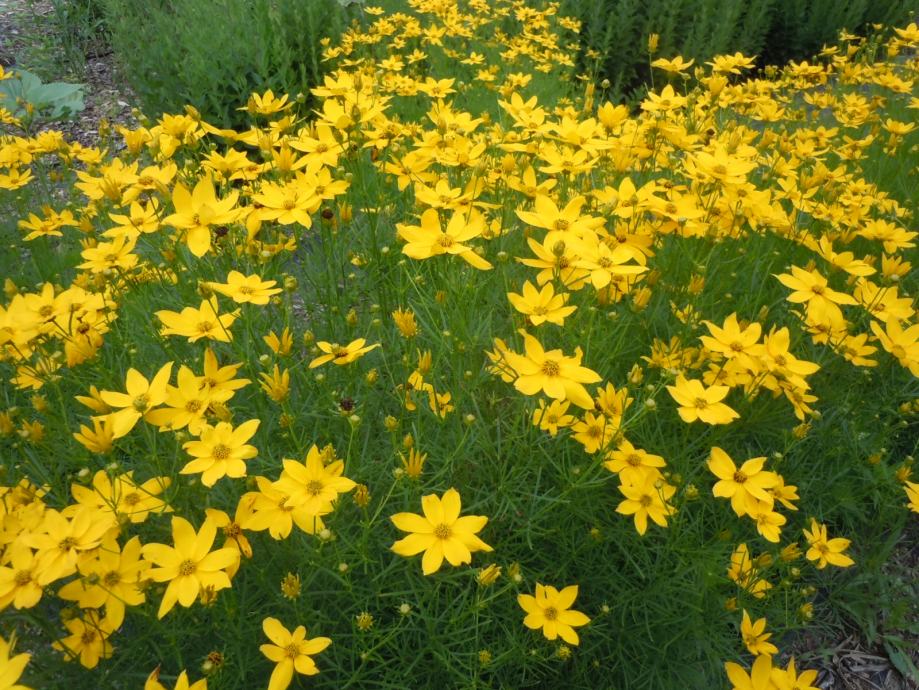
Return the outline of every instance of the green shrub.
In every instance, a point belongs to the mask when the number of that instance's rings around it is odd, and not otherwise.
[[[627,98],[640,92],[651,80],[647,39],[652,32],[659,35],[658,56],[671,57],[677,54],[700,61],[718,54],[740,51],[746,55],[757,55],[759,66],[809,58],[825,44],[834,42],[840,30],[861,31],[874,22],[901,24],[919,8],[915,0],[852,0],[846,3],[835,0],[750,0],[744,3],[733,0],[564,0],[563,11],[581,18],[583,46],[600,54],[597,78],[610,80],[610,94],[616,98]],[[595,63],[582,53],[582,64],[588,67]]]
[[[270,88],[277,92],[290,93],[306,92],[321,74],[321,38],[338,34],[344,24],[346,13],[336,0],[311,0],[307,2],[292,0],[224,0],[218,3],[195,0],[103,0],[117,58],[143,109],[149,114],[181,110],[185,104],[192,104],[210,121],[229,126],[240,121],[237,109],[245,104],[250,94]]]

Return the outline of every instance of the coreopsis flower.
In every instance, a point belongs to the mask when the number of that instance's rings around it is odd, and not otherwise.
[[[146,415],[154,408],[163,403],[167,395],[167,389],[173,363],[169,362],[160,368],[150,382],[137,370],[130,368],[126,375],[126,392],[100,391],[99,397],[103,403],[114,411],[107,416],[114,438],[121,438],[130,432],[140,418]]]
[[[733,690],[773,690],[771,675],[773,670],[772,663],[772,657],[768,655],[760,655],[755,660],[749,673],[740,665],[733,662],[725,662],[725,670]]]
[[[221,342],[231,342],[232,336],[229,329],[238,316],[237,312],[220,314],[217,299],[213,297],[202,301],[199,308],[186,307],[180,312],[165,310],[156,311],[155,315],[163,324],[160,334],[164,336],[175,335],[187,337],[189,342],[194,342],[202,338],[212,339]]]
[[[730,393],[730,387],[715,385],[705,388],[701,382],[694,379],[688,380],[681,374],[677,376],[676,386],[667,386],[668,391],[679,406],[677,410],[683,421],[690,423],[699,420],[709,424],[727,424],[739,417],[739,414],[721,401]]]
[[[183,670],[176,679],[175,685],[172,690],[207,690],[207,679],[203,678],[193,683],[188,680],[187,672]],[[146,680],[143,690],[171,690],[158,681],[160,670],[159,667],[150,674]]]
[[[464,243],[481,235],[485,229],[485,221],[481,213],[474,209],[454,212],[446,228],[442,229],[440,218],[436,209],[429,208],[421,215],[420,226],[397,224],[398,236],[407,242],[402,251],[411,258],[419,260],[445,254],[457,255],[476,269],[485,270],[492,268],[491,264],[476,253],[473,248]]]
[[[570,609],[578,595],[578,585],[572,585],[559,590],[552,586],[537,583],[535,595],[519,594],[517,598],[518,603],[527,614],[523,622],[526,627],[533,630],[542,629],[543,635],[550,641],[560,638],[568,644],[579,645],[579,637],[574,628],[588,624],[590,620],[584,613]]]
[[[87,270],[93,273],[105,273],[111,271],[126,271],[136,266],[139,260],[138,255],[133,253],[136,245],[136,239],[122,236],[109,243],[99,243],[92,247],[88,247],[81,252],[81,256],[85,261],[76,267]]]
[[[82,555],[93,550],[100,545],[104,536],[116,524],[112,515],[88,506],[81,506],[68,518],[63,513],[50,509],[45,511],[40,525],[38,529],[21,537],[23,542],[37,551],[38,563],[38,582],[43,586],[76,572],[78,561]]]
[[[184,607],[190,607],[202,591],[206,589],[215,592],[231,586],[226,570],[238,562],[239,553],[231,548],[211,549],[218,529],[213,522],[206,520],[198,533],[188,521],[180,517],[173,517],[172,522],[173,547],[157,543],[146,543],[142,548],[143,557],[154,566],[148,572],[149,578],[156,582],[168,582],[158,613],[158,618],[162,618],[178,603]]]
[[[906,493],[908,501],[908,507],[912,512],[919,513],[919,483],[914,483],[907,480],[904,484],[904,489]]]
[[[312,514],[319,515],[331,512],[334,503],[340,494],[349,492],[356,486],[355,482],[343,476],[344,464],[341,460],[333,460],[325,465],[323,461],[323,454],[315,444],[309,448],[305,459],[302,463],[286,458],[282,460],[283,470],[275,486],[290,496],[290,504],[303,508]]]
[[[113,449],[114,433],[114,428],[110,421],[105,418],[97,418],[92,419],[93,428],[91,429],[85,425],[80,425],[80,431],[71,434],[77,441],[91,452],[99,454],[109,453]]]
[[[345,365],[351,363],[368,352],[380,346],[380,344],[365,345],[366,340],[361,337],[344,346],[323,341],[317,342],[317,346],[324,354],[313,359],[309,364],[309,368],[315,368],[328,362],[332,362],[338,365]]]
[[[795,660],[792,656],[786,669],[779,667],[774,667],[771,672],[771,679],[776,690],[821,690],[813,684],[816,680],[819,672],[815,670],[806,670],[798,674],[795,667]]]
[[[71,490],[75,503],[65,509],[64,514],[69,515],[81,506],[88,506],[100,511],[109,512],[118,521],[125,520],[135,524],[144,522],[151,513],[171,512],[171,508],[160,497],[163,491],[170,486],[171,479],[167,477],[154,477],[142,483],[135,482],[133,478],[133,470],[112,478],[107,472],[100,470],[94,474],[91,487],[83,486],[77,483],[71,484]]]
[[[896,319],[891,319],[886,322],[884,329],[877,321],[871,321],[871,328],[885,350],[896,358],[901,366],[908,369],[914,376],[919,377],[919,324],[914,324],[904,329]]]
[[[765,633],[766,622],[766,618],[761,618],[753,622],[747,612],[744,608],[741,626],[741,636],[746,647],[750,653],[756,656],[761,655],[773,655],[778,653],[777,647],[773,644],[767,641],[771,637],[771,633]]]
[[[258,386],[274,401],[280,403],[288,398],[290,386],[290,373],[288,369],[280,370],[277,364],[275,364],[271,373],[265,372],[259,375],[260,382]]]
[[[126,606],[137,606],[145,602],[145,595],[141,587],[144,574],[149,564],[141,559],[141,545],[139,537],[135,536],[126,542],[122,549],[114,538],[107,538],[100,549],[78,563],[79,579],[71,581],[59,590],[58,596],[64,600],[76,602],[83,609],[98,609],[105,606],[106,618],[115,630],[123,623]]]
[[[17,682],[22,674],[31,657],[29,653],[12,654],[15,643],[15,637],[11,637],[9,642],[0,636],[0,686],[6,690],[31,690],[28,687]]]
[[[248,506],[246,502],[240,500],[237,504],[236,515],[232,518],[225,512],[217,509],[209,508],[205,509],[206,518],[221,530],[224,536],[223,548],[234,548],[242,557],[251,558],[253,554],[251,545],[243,530],[242,524],[248,515]],[[231,580],[235,575],[240,564],[239,560],[235,566],[230,566],[226,571]]]
[[[263,337],[264,341],[275,354],[283,357],[289,355],[293,346],[293,337],[290,331],[289,327],[285,327],[279,336],[273,330]]]
[[[194,458],[180,470],[180,474],[202,473],[201,480],[206,487],[213,486],[216,481],[225,476],[237,478],[246,476],[246,461],[258,455],[257,447],[245,443],[255,434],[260,422],[257,418],[243,423],[234,429],[230,423],[220,421],[213,427],[204,425],[198,440],[190,441],[183,444],[183,449]]]
[[[631,442],[623,438],[619,443],[616,449],[608,452],[604,465],[609,471],[617,473],[622,483],[626,485],[640,485],[644,483],[646,476],[650,475],[656,478],[661,477],[660,468],[667,466],[664,458],[634,447]]]
[[[399,455],[404,473],[411,479],[416,480],[420,478],[428,455],[419,451],[414,447],[408,449],[408,455],[399,452]]]
[[[239,389],[247,385],[251,381],[245,378],[235,379],[238,369],[243,365],[239,364],[228,365],[221,367],[215,355],[211,349],[207,348],[204,355],[203,375],[200,380],[201,387],[210,391],[214,395],[218,396],[222,395],[221,391],[229,391],[228,399]]]
[[[580,365],[583,354],[580,347],[576,348],[574,357],[565,356],[560,349],[545,351],[536,338],[522,331],[525,344],[525,355],[509,351],[504,351],[504,358],[516,375],[514,385],[517,390],[526,395],[534,395],[540,392],[555,400],[568,400],[584,409],[589,410],[594,408],[594,401],[583,384],[595,383],[602,380],[598,373]]]
[[[212,242],[211,226],[233,223],[240,216],[236,204],[240,192],[232,191],[225,199],[218,199],[211,178],[206,174],[196,184],[191,193],[182,183],[177,183],[173,191],[172,198],[176,212],[166,217],[163,222],[183,231],[185,241],[190,251],[197,257],[202,257],[210,250]]]
[[[796,266],[791,266],[791,274],[776,274],[775,277],[784,285],[794,291],[785,298],[791,303],[805,303],[809,314],[813,313],[817,317],[825,313],[835,314],[839,312],[838,305],[857,305],[855,298],[848,294],[835,291],[829,288],[827,279],[815,270],[806,271]]]
[[[547,432],[552,436],[556,436],[560,428],[567,428],[573,425],[577,421],[576,417],[567,413],[570,403],[566,401],[553,400],[547,405],[545,400],[540,399],[537,408],[533,413],[532,420],[533,424],[542,430]]]
[[[267,305],[270,297],[283,291],[279,288],[275,288],[277,282],[273,280],[263,280],[257,275],[251,275],[247,276],[238,271],[234,270],[229,272],[226,283],[206,282],[207,287],[240,303],[251,303],[257,305]]]
[[[316,675],[319,671],[312,657],[326,649],[331,643],[330,638],[320,637],[308,639],[305,626],[300,625],[292,632],[285,628],[277,618],[269,617],[263,620],[263,631],[273,644],[262,644],[259,649],[268,659],[276,664],[269,681],[268,690],[286,690],[293,678],[294,672],[304,675]]]
[[[331,511],[331,509],[318,513],[310,510],[305,504],[297,505],[293,502],[291,493],[264,477],[255,477],[258,491],[245,493],[239,501],[246,505],[240,524],[242,528],[254,531],[268,530],[271,537],[278,540],[287,538],[295,524],[307,534],[317,534],[325,527],[321,517]]]
[[[720,479],[713,487],[713,496],[731,499],[732,508],[739,517],[752,512],[756,505],[756,501],[761,501],[771,508],[773,504],[773,495],[768,491],[778,483],[777,474],[762,469],[767,458],[759,457],[748,460],[738,469],[728,454],[719,447],[712,447],[707,468]]]
[[[680,74],[686,72],[694,63],[694,58],[686,61],[679,55],[672,59],[659,58],[651,62],[651,66],[659,69],[670,74]]]
[[[751,323],[747,328],[741,328],[738,322],[736,313],[731,313],[720,328],[710,321],[704,321],[712,336],[701,336],[700,339],[705,347],[712,353],[717,353],[729,360],[737,359],[745,366],[750,369],[757,369],[756,362],[752,355],[761,335],[761,326],[757,323]]]
[[[766,595],[766,591],[772,587],[771,583],[759,577],[760,571],[750,553],[746,543],[741,543],[735,549],[731,556],[731,561],[727,572],[728,578],[755,597],[762,600]]]
[[[232,392],[225,390],[214,390],[202,387],[200,378],[189,368],[182,364],[177,375],[177,386],[167,386],[167,398],[163,401],[165,406],[152,411],[146,415],[146,421],[159,427],[161,431],[170,430],[174,431],[187,427],[190,433],[198,435],[206,424],[206,414],[211,402],[222,403],[232,397]]]
[[[848,567],[854,564],[854,560],[843,553],[851,543],[849,539],[841,538],[828,538],[827,528],[812,518],[810,531],[803,530],[804,535],[810,547],[805,555],[808,560],[814,561],[818,569],[823,569],[828,564],[840,567]]]
[[[11,604],[17,609],[26,609],[31,608],[39,602],[43,594],[44,587],[39,581],[39,560],[35,552],[28,546],[20,541],[16,541],[7,547],[4,555],[6,563],[0,567],[0,611],[4,610]]]
[[[418,328],[415,317],[415,313],[410,309],[404,310],[400,308],[392,312],[391,316],[402,337],[409,339],[418,335]]]
[[[422,568],[424,575],[430,575],[439,570],[445,558],[453,566],[471,562],[471,554],[476,551],[492,551],[492,547],[483,542],[477,535],[489,521],[485,516],[460,516],[461,500],[458,492],[451,487],[440,498],[433,494],[422,497],[423,515],[408,513],[398,513],[390,517],[396,528],[411,534],[391,545],[392,550],[399,555],[410,557],[423,551]]]
[[[642,477],[642,483],[633,485],[621,484],[618,489],[626,498],[616,507],[616,512],[625,515],[633,515],[634,522],[636,529],[640,535],[645,535],[649,518],[661,527],[667,527],[667,517],[675,513],[676,509],[668,502],[676,492],[676,488],[649,472]]]
[[[546,283],[540,290],[527,280],[522,287],[522,294],[508,292],[507,297],[515,309],[521,313],[527,315],[529,321],[535,326],[547,322],[562,326],[565,318],[574,312],[578,308],[574,306],[566,306],[570,294],[566,293],[556,294],[551,283]]]
[[[63,652],[67,655],[67,660],[78,659],[83,667],[90,669],[95,668],[101,659],[106,659],[112,656],[113,648],[108,639],[115,629],[107,616],[103,618],[96,610],[86,610],[83,618],[74,618],[64,621],[64,625],[71,634],[52,643],[53,648]]]

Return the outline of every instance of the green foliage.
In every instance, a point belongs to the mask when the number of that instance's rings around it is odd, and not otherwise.
[[[10,110],[15,117],[30,123],[35,120],[52,121],[65,119],[84,109],[83,85],[60,82],[42,82],[40,78],[31,72],[21,69],[17,69],[13,78],[0,81],[0,105]]]
[[[740,52],[760,56],[759,65],[778,64],[810,57],[824,45],[834,41],[840,30],[859,31],[876,22],[892,24],[902,23],[919,8],[914,1],[904,2],[893,0],[839,2],[835,0],[751,0],[747,2],[724,0],[567,0],[563,4],[564,11],[579,17],[583,23],[581,32],[585,48],[598,51],[597,78],[610,80],[610,93],[617,98],[631,97],[642,90],[651,80],[647,42],[649,34],[656,33],[661,37],[657,54],[668,58],[677,54],[700,61],[724,53]],[[582,63],[589,67],[596,63],[582,55]]]
[[[148,114],[180,111],[185,104],[191,104],[214,123],[229,125],[240,121],[237,108],[244,106],[251,92],[269,89],[294,94],[306,91],[321,75],[321,39],[335,34],[344,26],[345,12],[336,0],[313,0],[306,2],[291,0],[225,0],[219,3],[197,0],[103,0],[116,55],[128,81],[139,97],[141,105]]]

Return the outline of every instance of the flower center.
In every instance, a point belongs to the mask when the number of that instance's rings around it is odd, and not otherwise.
[[[748,478],[744,473],[738,470],[733,474],[733,480],[735,483],[742,484],[746,482]]]
[[[179,564],[178,572],[180,576],[189,576],[195,573],[197,568],[196,563],[190,560],[184,560]]]
[[[121,574],[116,571],[110,571],[103,576],[103,583],[109,587],[113,587],[121,582]]]
[[[291,659],[296,659],[300,654],[300,649],[298,644],[292,643],[284,647],[284,651],[285,655]]]
[[[694,406],[698,409],[705,409],[708,405],[708,401],[703,398],[696,398],[694,401]]]
[[[213,458],[220,461],[225,460],[229,458],[231,453],[231,449],[227,446],[221,443],[214,446],[212,453]]]
[[[198,331],[204,333],[210,332],[214,327],[214,323],[208,320],[200,321],[197,327]]]
[[[192,413],[196,413],[200,411],[202,407],[202,402],[199,400],[191,400],[186,403],[185,408],[186,411]]]
[[[557,608],[553,606],[548,606],[550,607],[545,608],[543,612],[545,619],[549,621],[555,621],[558,617],[558,612]]]
[[[553,377],[558,376],[560,372],[560,368],[558,363],[553,360],[548,360],[548,359],[543,362],[541,370],[544,375],[548,377]]]
[[[433,534],[439,539],[444,540],[449,539],[452,535],[452,530],[448,525],[441,523],[435,527]]]
[[[132,405],[134,409],[138,412],[145,412],[149,405],[149,397],[147,394],[143,394],[136,397],[133,401]]]
[[[307,483],[306,489],[308,494],[315,496],[319,495],[323,490],[324,486],[322,481],[316,480],[312,480]]]
[[[32,578],[31,571],[25,570],[16,572],[14,578],[14,582],[17,587],[21,587],[26,585],[31,582]]]

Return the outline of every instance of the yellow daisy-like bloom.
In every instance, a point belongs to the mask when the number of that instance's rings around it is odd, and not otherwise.
[[[367,346],[365,339],[359,338],[344,346],[335,343],[331,343],[323,341],[318,342],[317,346],[324,354],[317,357],[310,362],[309,368],[315,368],[331,361],[338,365],[345,365],[353,362],[364,354],[380,346],[379,343]]]
[[[210,176],[204,176],[197,183],[191,192],[184,185],[177,183],[174,189],[172,198],[176,213],[170,215],[164,219],[164,223],[184,231],[185,241],[190,251],[197,257],[205,255],[211,248],[211,226],[232,223],[239,217],[239,211],[236,207],[239,191],[232,191],[225,199],[218,199]]]
[[[421,226],[397,224],[398,236],[407,242],[402,252],[413,259],[424,259],[443,254],[457,255],[475,268],[483,271],[493,267],[490,263],[475,253],[472,248],[464,243],[482,234],[485,229],[485,220],[479,212],[472,209],[468,212],[458,211],[453,214],[445,230],[441,229],[441,223],[436,209],[428,209],[421,215]]]
[[[433,494],[422,497],[423,515],[408,513],[398,513],[390,517],[397,529],[412,533],[393,544],[391,548],[397,554],[408,557],[413,556],[423,551],[422,568],[424,575],[429,575],[439,570],[445,557],[452,566],[471,563],[471,553],[477,551],[492,551],[492,548],[475,535],[482,530],[489,520],[484,516],[468,516],[460,517],[461,501],[459,493],[451,488],[440,498]]]
[[[120,438],[130,432],[140,418],[146,415],[155,407],[163,403],[168,395],[168,383],[174,363],[168,362],[160,369],[150,382],[137,370],[130,368],[126,375],[126,392],[103,391],[99,392],[99,400],[114,411],[106,416],[114,438]]]
[[[667,386],[668,391],[679,406],[677,411],[684,422],[690,423],[699,420],[709,424],[726,424],[739,417],[739,414],[721,401],[727,396],[730,390],[729,386],[720,386],[716,385],[705,388],[699,380],[688,380],[680,374],[676,380],[676,386]]]
[[[536,583],[536,595],[518,594],[518,603],[527,614],[523,621],[525,626],[531,629],[542,629],[544,636],[551,641],[560,638],[568,644],[579,645],[579,637],[573,628],[588,624],[590,620],[585,614],[570,609],[578,593],[578,585],[572,585],[559,590],[552,586]]]
[[[284,468],[279,479],[276,483],[276,487],[290,495],[290,503],[317,515],[331,512],[333,502],[337,500],[339,494],[351,491],[356,485],[354,481],[343,476],[344,464],[342,460],[334,460],[327,465],[323,463],[322,451],[314,444],[308,451],[305,459],[302,463],[286,458],[282,460]]]
[[[258,305],[267,305],[270,297],[283,291],[279,288],[275,288],[276,280],[263,280],[257,275],[247,276],[238,271],[233,270],[229,272],[226,283],[207,283],[208,287],[217,292],[229,297],[238,303],[250,303]]]
[[[731,499],[732,507],[739,517],[754,512],[758,500],[772,508],[774,496],[767,490],[778,485],[778,476],[770,471],[763,470],[766,457],[749,458],[739,469],[728,454],[719,447],[712,447],[708,467],[720,480],[713,487],[713,496]]]
[[[237,317],[237,313],[219,314],[217,298],[202,301],[199,308],[187,307],[180,312],[161,310],[154,312],[164,326],[160,332],[162,336],[173,335],[186,336],[190,342],[194,342],[202,338],[212,339],[221,342],[229,342],[233,339],[229,329]]]
[[[599,374],[580,365],[583,354],[580,348],[576,349],[574,357],[565,356],[560,349],[545,351],[536,338],[526,333],[522,333],[525,343],[525,356],[507,350],[504,354],[507,362],[517,375],[514,385],[517,390],[526,395],[534,395],[541,391],[554,400],[568,400],[584,409],[590,410],[594,408],[594,401],[583,384],[595,383],[601,380]]]
[[[522,294],[507,292],[507,298],[517,311],[528,316],[530,322],[536,327],[546,321],[560,326],[564,324],[564,319],[576,310],[576,306],[566,306],[569,297],[568,293],[556,294],[551,283],[546,283],[540,290],[527,280],[523,285]]]
[[[285,690],[290,684],[293,678],[294,671],[303,675],[316,675],[319,671],[312,657],[326,649],[332,643],[328,637],[306,638],[306,628],[300,625],[291,632],[283,626],[279,620],[269,616],[263,622],[263,631],[273,644],[262,644],[259,649],[268,659],[277,664],[271,675],[267,690]]]
[[[854,560],[843,553],[851,543],[849,539],[841,538],[835,538],[829,539],[826,526],[819,523],[812,517],[811,522],[811,530],[802,530],[810,546],[805,555],[807,559],[815,562],[818,569],[823,569],[828,564],[840,567],[848,567],[854,564]]]
[[[766,617],[753,621],[746,610],[744,608],[741,626],[741,636],[745,645],[750,653],[756,655],[773,655],[778,653],[777,647],[767,640],[771,637],[771,633],[766,633]]]
[[[904,484],[904,488],[906,492],[909,503],[908,502],[908,507],[912,512],[919,513],[919,483],[915,483],[907,481]]]
[[[225,476],[236,478],[246,476],[246,465],[244,461],[255,457],[258,452],[257,447],[244,443],[252,437],[258,428],[260,420],[254,419],[243,423],[235,429],[228,422],[219,422],[215,427],[205,426],[202,431],[199,440],[186,442],[183,446],[184,450],[195,459],[189,462],[180,470],[180,474],[202,473],[201,481],[207,487],[213,486],[216,481]]]
[[[31,657],[29,653],[22,653],[11,656],[14,644],[14,638],[11,638],[9,642],[0,637],[0,687],[10,690],[30,690],[27,686],[16,683],[23,672]]]
[[[198,533],[185,518],[173,517],[172,521],[173,547],[157,543],[146,544],[142,548],[143,557],[155,566],[148,571],[148,576],[155,582],[168,582],[158,613],[158,618],[162,618],[178,603],[184,607],[190,607],[204,588],[216,591],[232,586],[226,571],[239,561],[239,553],[233,548],[223,548],[210,552],[217,532],[217,526],[209,520],[205,521]]]
[[[173,690],[207,690],[207,679],[203,678],[193,683],[189,683],[187,672],[183,670],[179,675]],[[143,690],[168,690],[168,688],[159,682],[159,674],[160,670],[158,666],[148,677],[145,683]]]

